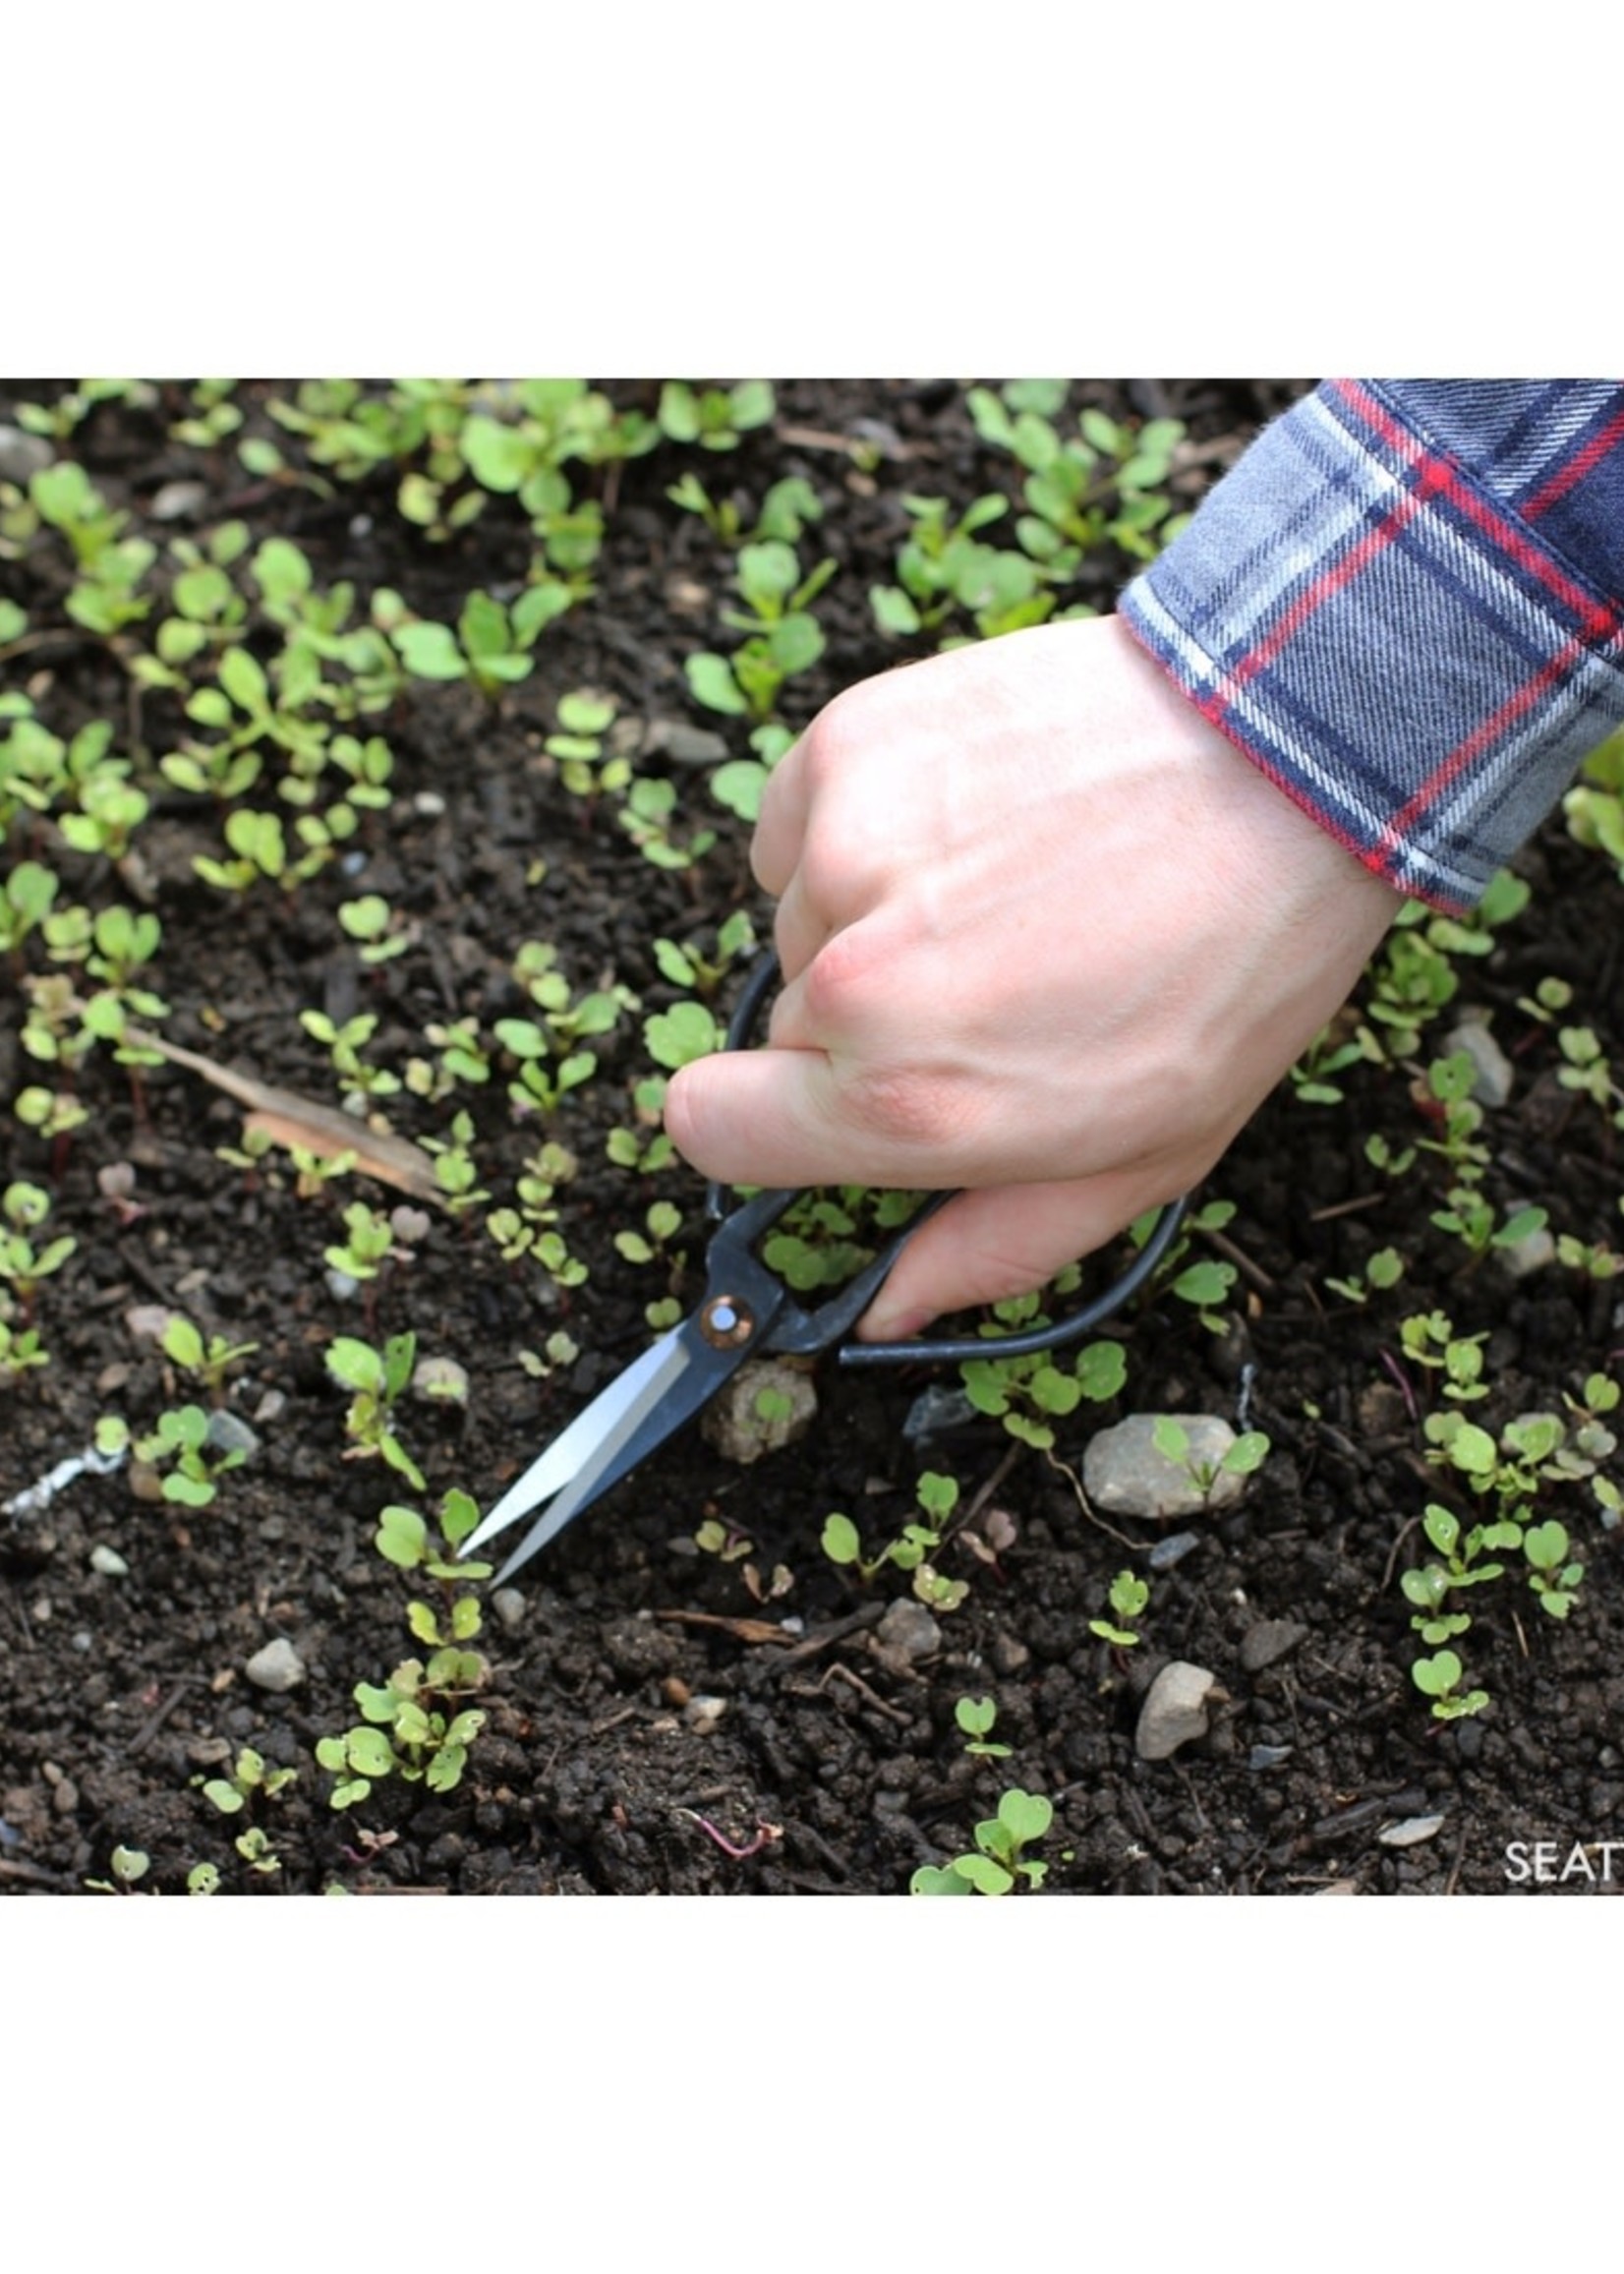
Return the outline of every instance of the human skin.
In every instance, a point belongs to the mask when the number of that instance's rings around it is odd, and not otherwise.
[[[779,900],[775,933],[784,978],[762,1048],[707,1058],[676,1073],[667,1091],[666,1126],[681,1153],[708,1177],[778,1188],[846,1183],[909,1189],[966,1188],[905,1250],[858,1330],[868,1340],[906,1336],[940,1313],[1023,1293],[1204,1177],[1268,1091],[1343,1002],[1400,904],[1397,896],[1287,798],[1175,689],[1115,617],[1024,630],[862,682],[829,705],[774,771],[751,850],[757,880]]]

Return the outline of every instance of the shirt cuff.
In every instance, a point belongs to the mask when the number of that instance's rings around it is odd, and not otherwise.
[[[1124,594],[1119,608],[1131,630],[1196,707],[1311,817],[1395,889],[1454,910],[1471,905],[1566,788],[1585,756],[1624,721],[1624,516],[1608,507],[1624,501],[1624,390],[1597,382],[1387,382],[1328,380],[1263,432],[1166,552]],[[1602,533],[1586,554],[1585,529]]]

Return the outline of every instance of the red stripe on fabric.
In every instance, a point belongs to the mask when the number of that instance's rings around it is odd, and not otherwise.
[[[1624,437],[1624,410],[1620,410],[1606,425],[1595,433],[1587,444],[1574,455],[1522,509],[1526,517],[1533,519],[1543,513],[1591,471]]]
[[[1409,463],[1422,462],[1427,472],[1435,470],[1441,478],[1433,486],[1447,494],[1450,502],[1493,538],[1496,544],[1518,564],[1549,588],[1576,616],[1580,630],[1593,639],[1606,636],[1619,628],[1620,611],[1603,607],[1563,575],[1547,555],[1525,538],[1515,523],[1495,511],[1458,475],[1451,461],[1437,458],[1357,382],[1339,379],[1329,383],[1337,394],[1385,443]]]
[[[1472,759],[1538,701],[1558,679],[1586,659],[1588,651],[1580,640],[1570,640],[1562,651],[1548,662],[1438,765],[1403,808],[1384,828],[1383,845],[1395,849],[1403,849],[1403,836],[1428,807],[1433,805]]]

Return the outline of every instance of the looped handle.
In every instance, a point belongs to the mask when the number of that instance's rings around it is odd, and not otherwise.
[[[1149,1280],[1175,1239],[1188,1207],[1188,1197],[1182,1196],[1164,1205],[1138,1254],[1124,1272],[1098,1296],[1055,1322],[1003,1335],[906,1339],[898,1342],[841,1343],[837,1354],[840,1365],[850,1367],[962,1362],[982,1358],[1016,1357],[1070,1346],[1122,1310]],[[840,1299],[821,1308],[805,1336],[806,1349],[822,1348],[853,1322],[915,1231],[954,1196],[950,1192],[933,1195],[912,1220]],[[779,973],[778,957],[769,949],[751,968],[727,1027],[725,1049],[732,1051],[747,1047],[763,1004]],[[714,1181],[707,1186],[707,1215],[718,1221],[726,1213],[722,1186]],[[790,1348],[794,1333],[786,1324],[782,1342],[776,1335],[772,1347]]]

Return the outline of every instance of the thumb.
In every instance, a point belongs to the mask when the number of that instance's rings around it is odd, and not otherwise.
[[[666,1094],[665,1127],[678,1150],[695,1169],[716,1181],[783,1189],[841,1183],[906,1187],[918,1182],[919,1146],[858,1128],[842,1100],[830,1058],[820,1049],[769,1046],[710,1055],[681,1068],[671,1078]]]
[[[861,1341],[906,1340],[941,1314],[1028,1293],[1102,1245],[1141,1214],[1173,1196],[1166,1176],[1140,1170],[1072,1182],[1030,1185],[963,1193],[926,1225],[906,1247],[856,1330]]]

